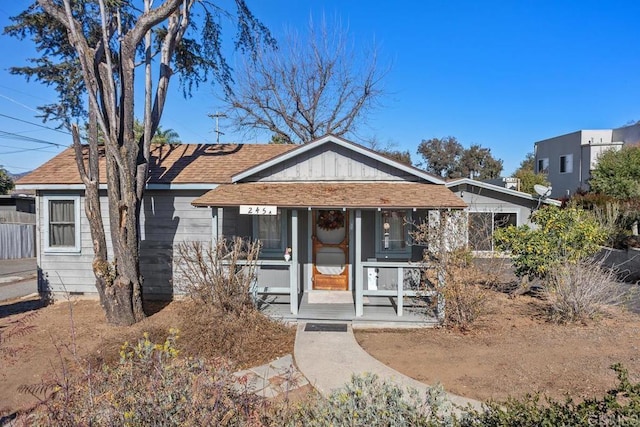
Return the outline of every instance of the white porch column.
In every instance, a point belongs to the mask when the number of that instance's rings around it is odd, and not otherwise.
[[[362,234],[361,225],[362,219],[361,214],[361,210],[357,209],[355,212],[355,247],[354,264],[355,302],[355,313],[357,318],[363,315],[363,272],[361,264],[362,254],[361,256],[362,248],[361,249],[362,241]]]
[[[404,271],[403,267],[398,267],[397,272],[397,313],[398,317],[403,315],[403,287]]]
[[[291,233],[292,249],[290,269],[290,308],[293,315],[298,315],[298,292],[299,288],[298,283],[298,255],[299,251],[298,244],[298,211],[294,208],[291,212],[291,225],[292,229]]]

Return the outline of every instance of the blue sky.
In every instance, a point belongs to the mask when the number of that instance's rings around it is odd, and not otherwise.
[[[398,2],[331,0],[246,0],[253,11],[278,37],[286,27],[304,31],[310,16],[338,17],[347,25],[356,45],[369,46],[375,41],[382,56],[393,65],[384,85],[389,94],[359,133],[375,137],[383,144],[394,144],[395,148],[410,151],[415,162],[420,160],[415,152],[420,140],[453,135],[465,146],[475,143],[491,149],[494,156],[504,160],[505,174],[510,174],[538,140],[582,129],[603,129],[621,126],[632,120],[640,120],[640,34],[637,30],[640,2],[634,1],[431,1]],[[34,110],[37,105],[55,100],[55,94],[39,84],[8,73],[9,66],[24,64],[35,53],[31,44],[0,35],[0,164],[15,174],[37,167],[70,144],[70,136],[16,120],[42,124]],[[161,127],[176,129],[184,142],[215,142],[214,122],[206,116],[220,108],[212,87],[202,86],[190,100],[182,100],[178,86],[174,80]],[[0,23],[3,27],[30,2],[17,1],[0,4]],[[262,134],[247,140],[225,128],[224,142],[265,142],[270,138]],[[55,146],[17,139],[6,132],[59,144]]]

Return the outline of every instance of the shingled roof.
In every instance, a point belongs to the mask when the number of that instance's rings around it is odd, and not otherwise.
[[[193,201],[193,206],[215,206],[219,207],[245,205],[276,205],[281,207],[300,208],[318,207],[335,208],[466,208],[466,203],[443,185],[397,182],[337,183],[325,183],[309,182],[307,183],[246,183],[221,185]]]
[[[272,159],[297,147],[289,144],[176,144],[152,146],[149,179],[149,184],[212,184],[230,183],[232,176],[260,163]],[[73,148],[69,148],[19,180],[15,184],[22,185],[67,184],[82,184],[78,171]],[[106,181],[105,160],[102,156],[100,162],[100,174],[102,181]]]

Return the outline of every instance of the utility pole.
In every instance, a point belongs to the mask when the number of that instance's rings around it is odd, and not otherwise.
[[[220,143],[220,135],[224,135],[224,132],[220,131],[219,128],[219,118],[226,118],[227,116],[223,113],[216,112],[215,114],[209,114],[209,117],[214,118],[216,123],[215,131],[216,135],[216,143]]]

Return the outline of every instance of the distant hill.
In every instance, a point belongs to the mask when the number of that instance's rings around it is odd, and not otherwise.
[[[9,173],[9,175],[14,182],[21,178],[22,177],[32,172],[33,171],[29,171],[25,172],[16,174]]]

